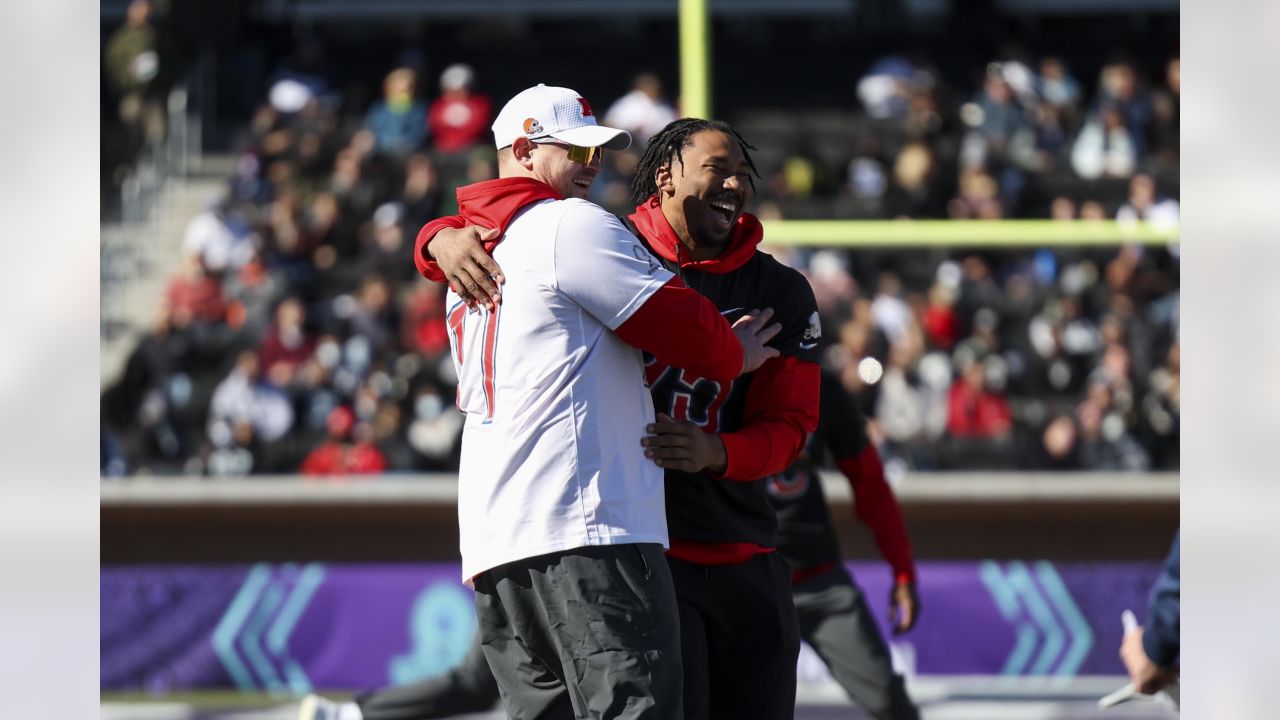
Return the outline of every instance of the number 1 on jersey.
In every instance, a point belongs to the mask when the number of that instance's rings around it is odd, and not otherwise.
[[[488,423],[493,419],[495,406],[496,386],[495,380],[498,321],[501,311],[501,305],[493,312],[482,310],[478,313],[469,313],[464,303],[458,303],[449,313],[447,319],[448,330],[453,339],[452,346],[456,363],[461,368],[468,353],[464,352],[466,337],[467,320],[474,318],[483,323],[480,349],[481,353],[481,385],[485,400],[485,411],[484,422]]]

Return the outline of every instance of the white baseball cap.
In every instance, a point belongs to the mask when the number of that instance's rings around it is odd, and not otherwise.
[[[491,127],[494,134],[496,147],[500,149],[512,145],[516,138],[523,137],[536,141],[550,138],[581,147],[602,147],[612,150],[626,149],[631,143],[631,134],[624,130],[599,125],[592,109],[585,99],[574,90],[540,84],[516,95],[503,107]]]

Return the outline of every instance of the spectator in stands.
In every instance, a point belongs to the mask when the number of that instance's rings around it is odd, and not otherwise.
[[[487,96],[474,92],[475,73],[469,65],[459,63],[448,66],[440,76],[441,96],[431,104],[428,116],[428,123],[433,146],[438,153],[463,153],[477,146],[487,135],[492,117],[491,103]]]
[[[910,308],[902,296],[903,292],[900,278],[894,272],[882,272],[879,277],[878,291],[871,305],[871,317],[875,326],[882,331],[891,343],[902,339],[914,322]]]
[[[1139,147],[1135,137],[1126,124],[1120,111],[1115,105],[1104,105],[1087,119],[1074,143],[1071,158],[1072,167],[1081,178],[1092,180],[1102,177],[1111,178],[1129,177],[1135,170],[1139,157]]]
[[[1076,416],[1080,426],[1082,439],[1081,458],[1083,468],[1096,471],[1124,471],[1136,472],[1150,470],[1150,459],[1147,452],[1130,433],[1120,412],[1113,407],[1111,390],[1104,381],[1095,381],[1088,386],[1085,400],[1077,407]]]
[[[416,154],[409,157],[406,163],[404,184],[399,201],[404,209],[400,227],[406,232],[415,235],[421,226],[440,215],[441,193],[438,170],[427,154]]]
[[[1138,173],[1130,180],[1128,199],[1117,212],[1116,220],[1126,222],[1147,221],[1158,227],[1175,227],[1179,221],[1179,205],[1176,200],[1158,196],[1155,182],[1150,175]]]
[[[365,117],[364,127],[372,133],[375,151],[400,156],[406,156],[424,145],[428,132],[426,108],[415,96],[417,73],[407,66],[394,69],[384,78],[382,99],[375,102]]]
[[[603,123],[610,126],[628,130],[639,145],[644,146],[651,137],[677,118],[676,110],[663,98],[661,81],[654,73],[642,73],[633,80],[632,90],[614,102],[607,111]]]
[[[199,257],[206,268],[215,273],[236,270],[245,264],[252,255],[259,241],[251,227],[244,219],[240,206],[240,199],[231,191],[211,203],[188,223],[184,231],[182,245],[184,254]]]
[[[1180,58],[1176,56],[1167,61],[1163,86],[1152,95],[1152,103],[1153,117],[1151,131],[1151,154],[1154,167],[1162,172],[1176,174],[1179,166],[1180,122]]]
[[[1007,438],[1012,430],[1012,416],[1007,400],[988,384],[986,370],[991,365],[987,362],[992,356],[985,359],[967,359],[960,369],[960,377],[952,384],[948,400],[948,415],[947,432],[952,436],[962,438],[993,439]]]
[[[874,119],[902,118],[908,113],[911,97],[918,88],[916,68],[911,62],[901,56],[888,56],[875,61],[868,70],[857,83],[857,95],[867,113]]]
[[[294,413],[288,398],[278,389],[263,380],[257,355],[251,351],[243,351],[237,357],[235,366],[215,390],[211,400],[207,427],[210,439],[233,437],[237,424],[248,423],[256,438],[269,443],[283,438],[293,427]]]
[[[309,359],[316,346],[315,338],[306,326],[306,308],[297,297],[288,297],[278,304],[275,314],[275,323],[268,329],[259,346],[258,353],[260,365],[269,381],[278,388],[286,388],[291,385],[300,366]]]
[[[954,310],[956,295],[954,290],[940,283],[935,283],[928,291],[928,305],[921,319],[921,325],[931,348],[949,351],[959,339],[959,323]]]
[[[398,348],[398,332],[399,324],[398,312],[391,301],[391,292],[387,281],[379,274],[371,274],[362,279],[354,298],[350,312],[346,319],[352,335],[360,335],[367,340],[373,353],[380,357],[389,355]]]
[[[1002,155],[1018,133],[1025,131],[1030,127],[1025,110],[1017,97],[1009,80],[1009,72],[1015,68],[1022,68],[1021,64],[1004,64],[994,63],[988,69],[981,92],[975,101],[982,113],[982,119],[977,128],[987,143],[989,152],[998,157]]]
[[[327,418],[326,427],[328,436],[326,441],[306,456],[299,470],[304,476],[367,475],[382,473],[387,467],[386,458],[378,447],[368,440],[372,429],[366,424],[357,424],[355,414],[348,406],[341,406],[334,409]]]
[[[1151,372],[1147,380],[1148,390],[1141,403],[1139,424],[1141,428],[1145,447],[1150,448],[1155,465],[1162,469],[1174,469],[1178,468],[1180,419],[1180,346],[1175,341],[1169,349],[1162,364]]]
[[[1082,93],[1079,83],[1069,72],[1062,60],[1053,56],[1045,56],[1040,63],[1040,72],[1037,81],[1038,93],[1045,103],[1062,111],[1070,117],[1077,111],[1082,100]]]
[[[133,0],[127,5],[124,25],[111,34],[104,51],[103,66],[112,89],[117,94],[119,119],[131,133],[135,142],[159,143],[166,133],[166,95],[172,82],[177,77],[175,54],[166,33],[152,23],[153,6],[149,0]]]
[[[169,321],[174,328],[185,329],[194,323],[210,325],[221,322],[225,318],[226,310],[220,279],[210,274],[199,257],[188,256],[182,262],[177,272],[168,284],[165,297],[169,314]]]
[[[1099,84],[1098,105],[1104,112],[1108,109],[1114,109],[1119,117],[1120,123],[1127,131],[1132,144],[1135,157],[1140,160],[1146,155],[1146,137],[1153,114],[1150,96],[1139,83],[1137,72],[1131,64],[1125,60],[1108,64],[1102,69]]]
[[[408,442],[416,454],[415,466],[421,469],[434,471],[456,470],[460,447],[463,418],[461,414],[452,411],[439,388],[433,384],[427,384],[420,389],[414,399],[413,412],[408,429]]]

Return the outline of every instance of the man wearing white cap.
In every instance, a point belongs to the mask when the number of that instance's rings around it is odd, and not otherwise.
[[[448,296],[448,330],[459,380],[457,405],[466,415],[459,475],[459,525],[464,580],[475,587],[480,636],[510,718],[582,717],[671,719],[681,717],[681,651],[675,594],[663,551],[668,544],[662,470],[645,460],[640,440],[655,414],[644,380],[641,348],[666,362],[727,383],[778,353],[765,345],[777,331],[767,311],[742,318],[731,328],[713,305],[666,270],[614,216],[585,199],[604,150],[628,147],[627,132],[598,125],[589,103],[573,90],[539,85],[515,95],[492,125],[498,150],[499,179],[459,188],[457,194],[462,221],[496,229],[504,240],[493,252],[506,271],[506,303],[472,312],[452,290]]]

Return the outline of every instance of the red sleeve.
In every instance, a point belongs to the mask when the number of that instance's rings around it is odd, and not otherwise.
[[[791,465],[801,452],[808,434],[816,430],[819,418],[820,368],[817,364],[790,356],[769,359],[753,374],[745,401],[744,424],[740,430],[720,433],[726,452],[726,470],[720,477],[727,480],[750,481],[781,472]]]
[[[436,262],[428,255],[427,248],[430,242],[439,231],[446,228],[460,229],[466,226],[465,220],[459,215],[438,218],[428,223],[422,227],[416,238],[414,252],[414,260],[417,271],[429,280],[436,282],[446,282],[447,280]]]
[[[742,347],[729,324],[708,299],[685,286],[677,277],[673,277],[646,300],[616,331],[620,338],[631,346],[647,351],[669,366],[683,368],[697,375],[721,382],[730,382],[742,372],[744,359]]]
[[[857,517],[870,528],[880,552],[892,568],[896,582],[914,582],[916,577],[911,546],[899,504],[884,478],[883,465],[874,445],[868,443],[858,455],[836,461],[837,468],[848,478],[854,493],[854,510]]]

